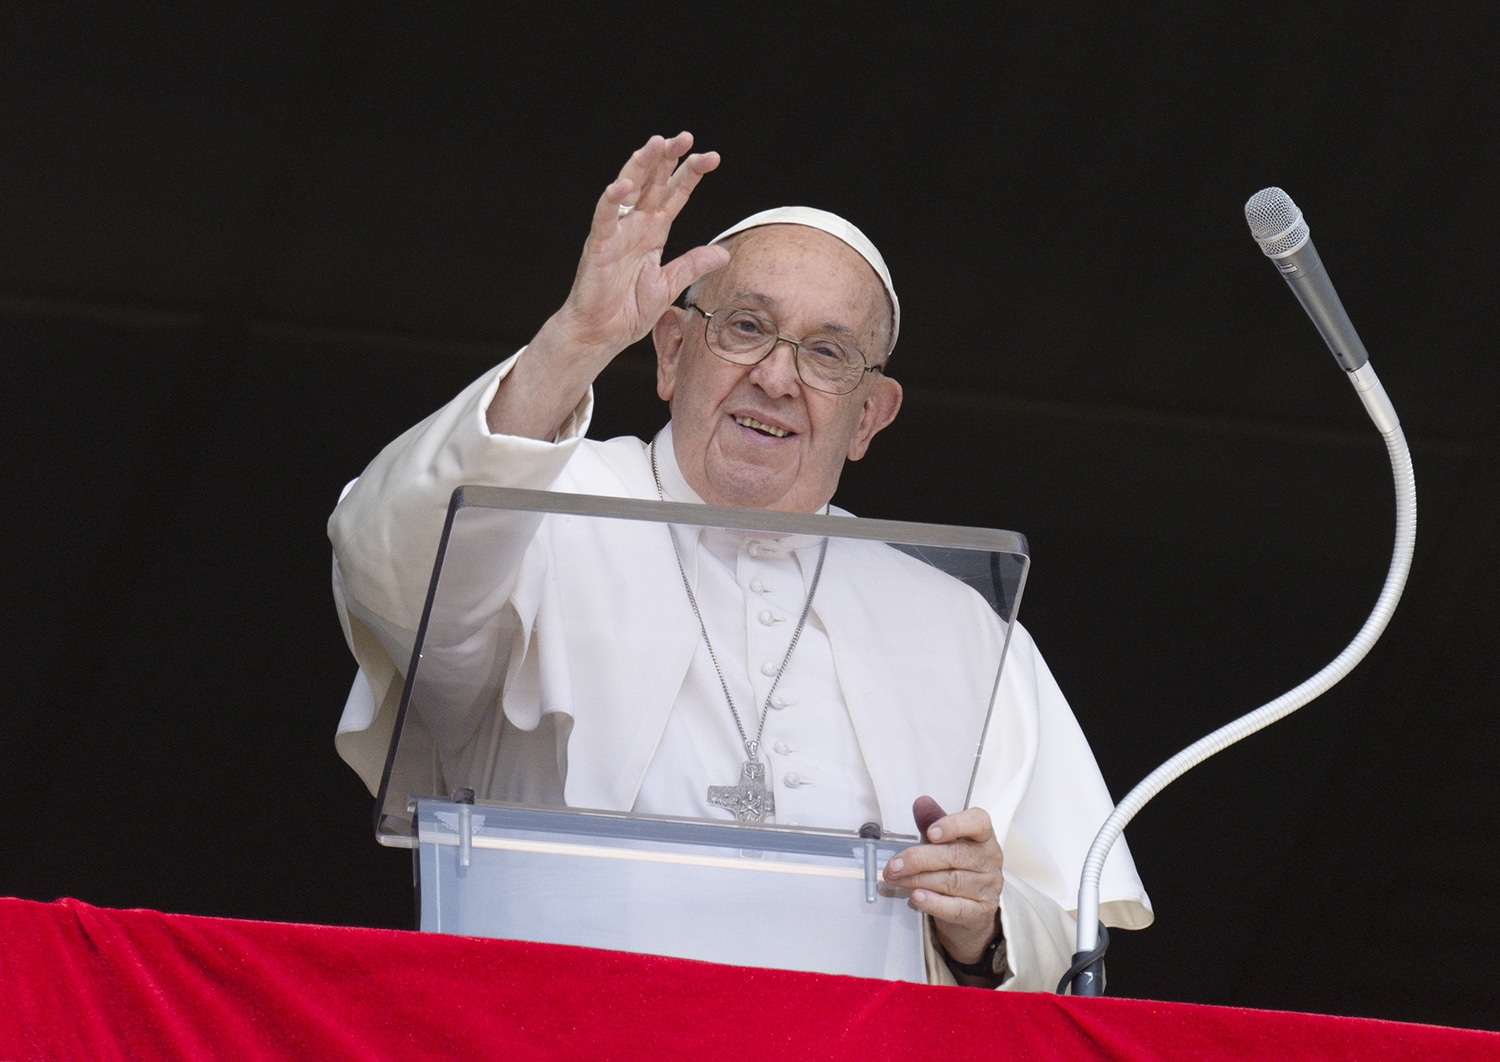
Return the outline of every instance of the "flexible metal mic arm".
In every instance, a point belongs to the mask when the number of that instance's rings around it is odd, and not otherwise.
[[[1392,560],[1384,585],[1373,610],[1349,646],[1320,671],[1290,691],[1195,742],[1155,769],[1122,799],[1098,833],[1085,861],[1078,895],[1077,952],[1072,966],[1057,988],[1060,994],[1071,985],[1075,995],[1102,995],[1104,990],[1103,953],[1108,936],[1100,946],[1099,883],[1109,850],[1131,819],[1157,794],[1196,765],[1317,698],[1348,675],[1374,645],[1386,627],[1400,599],[1410,568],[1416,533],[1416,489],[1410,453],[1395,412],[1372,367],[1362,357],[1350,359],[1328,334],[1335,329],[1319,318],[1323,307],[1310,307],[1300,290],[1293,288],[1336,354],[1375,424],[1383,435],[1393,469],[1396,497],[1396,529]],[[1281,189],[1266,189],[1247,203],[1247,216],[1268,257],[1285,257],[1310,246],[1300,212]],[[1300,240],[1291,252],[1271,242],[1287,233],[1261,233],[1251,209],[1267,197],[1295,212]],[[1327,291],[1337,306],[1330,284]]]

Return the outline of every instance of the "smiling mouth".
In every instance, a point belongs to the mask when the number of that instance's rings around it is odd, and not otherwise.
[[[766,424],[752,417],[746,416],[735,416],[734,420],[740,425],[779,438],[783,438],[792,433],[786,429]]]

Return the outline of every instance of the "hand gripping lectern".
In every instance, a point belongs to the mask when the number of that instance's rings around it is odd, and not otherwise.
[[[925,793],[951,811],[967,805],[1029,561],[1024,538],[1011,532],[469,486],[453,498],[410,662],[374,817],[379,842],[413,849],[422,930],[592,946],[746,965],[926,981],[923,919],[879,875],[889,857],[917,841],[910,801]],[[860,806],[879,809],[873,821],[839,821]],[[838,771],[840,733],[849,773]]]

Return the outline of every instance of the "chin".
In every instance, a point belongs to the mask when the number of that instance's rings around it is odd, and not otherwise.
[[[779,477],[747,475],[725,475],[713,479],[714,493],[722,505],[743,508],[780,508],[779,504],[796,484],[781,481]]]

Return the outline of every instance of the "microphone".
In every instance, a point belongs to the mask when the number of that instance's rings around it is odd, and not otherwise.
[[[1363,658],[1384,631],[1403,592],[1414,549],[1416,526],[1416,494],[1410,454],[1395,412],[1309,238],[1309,230],[1298,207],[1282,189],[1270,186],[1251,197],[1245,205],[1246,219],[1263,252],[1274,261],[1333,352],[1386,443],[1396,488],[1396,542],[1386,581],[1372,613],[1349,646],[1318,673],[1276,699],[1204,736],[1158,767],[1123,798],[1100,829],[1088,853],[1080,880],[1077,910],[1077,951],[1057,990],[1060,995],[1071,987],[1076,995],[1102,995],[1104,987],[1102,958],[1108,946],[1107,933],[1099,920],[1101,872],[1112,845],[1135,815],[1156,795],[1195,766],[1246,737],[1296,711],[1341,681]]]
[[[1350,373],[1366,365],[1368,355],[1343,306],[1310,239],[1310,232],[1301,212],[1288,194],[1274,185],[1258,192],[1245,203],[1245,215],[1253,236],[1266,256],[1272,259],[1342,367]]]

